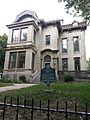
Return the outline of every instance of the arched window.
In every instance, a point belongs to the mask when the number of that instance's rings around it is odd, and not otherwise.
[[[51,62],[51,56],[50,55],[46,55],[44,58],[44,61],[47,62]]]
[[[44,58],[45,68],[48,67],[50,67],[51,60],[51,56],[50,55],[46,55]]]

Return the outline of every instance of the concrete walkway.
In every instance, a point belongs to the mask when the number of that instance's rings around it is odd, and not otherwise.
[[[29,87],[37,84],[15,84],[12,86],[0,87],[0,93],[3,92],[11,90],[16,90],[17,89]]]

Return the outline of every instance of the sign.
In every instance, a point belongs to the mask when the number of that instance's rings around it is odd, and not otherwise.
[[[55,69],[50,67],[51,66],[47,67],[43,69],[41,69],[41,77],[40,81],[46,83],[51,83],[56,80],[56,78]]]

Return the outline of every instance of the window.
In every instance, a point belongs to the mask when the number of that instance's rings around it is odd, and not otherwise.
[[[32,71],[34,71],[34,67],[35,61],[35,55],[36,54],[32,53]]]
[[[27,39],[27,28],[22,28],[21,31],[21,41],[26,41]]]
[[[15,52],[11,53],[10,53],[9,66],[9,68],[16,68],[16,57],[17,53]]]
[[[14,31],[13,29],[13,43],[19,42],[19,33],[20,35],[19,31],[20,33],[19,29],[15,29]]]
[[[15,29],[14,28],[13,33],[12,37],[13,35],[12,39],[12,42],[15,43],[22,41],[26,41],[27,39],[27,28],[21,28],[19,29]]]
[[[74,45],[74,52],[75,52],[79,51],[79,37],[77,36],[78,37],[73,37]]]
[[[22,51],[18,52],[11,52],[10,54],[9,65],[9,69],[18,68],[25,68],[25,51]]]
[[[36,37],[36,31],[34,29],[33,41],[34,39],[34,43],[35,45]]]
[[[46,55],[44,58],[45,68],[50,67],[51,60],[51,56],[50,55]]]
[[[67,53],[67,38],[63,38],[62,41],[62,53]]]
[[[74,59],[74,63],[75,71],[80,71],[80,59],[81,58],[77,57],[75,58]]]
[[[51,62],[51,57],[48,55],[47,54],[44,58],[44,61],[47,62]]]
[[[46,45],[50,45],[50,35],[46,35]]]
[[[63,71],[67,71],[68,69],[68,58],[62,58],[62,69]]]
[[[18,55],[18,66],[16,67],[21,68],[25,68],[25,51],[21,51],[23,52],[19,52]]]

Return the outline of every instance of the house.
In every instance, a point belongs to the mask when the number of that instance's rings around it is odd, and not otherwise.
[[[8,40],[7,45],[5,60],[3,75],[6,76],[11,79],[20,79],[21,76],[25,76],[26,80],[29,82],[40,74],[40,70],[46,67],[46,66],[50,66],[55,69],[58,78],[58,76],[59,71],[82,71],[87,69],[86,65],[86,61],[85,42],[85,31],[87,27],[87,26],[86,22],[82,22],[74,21],[73,23],[65,25],[61,25],[60,20],[44,21],[43,19],[39,19],[35,12],[26,10],[24,12],[20,13],[12,24],[8,25],[7,26],[9,30]]]

